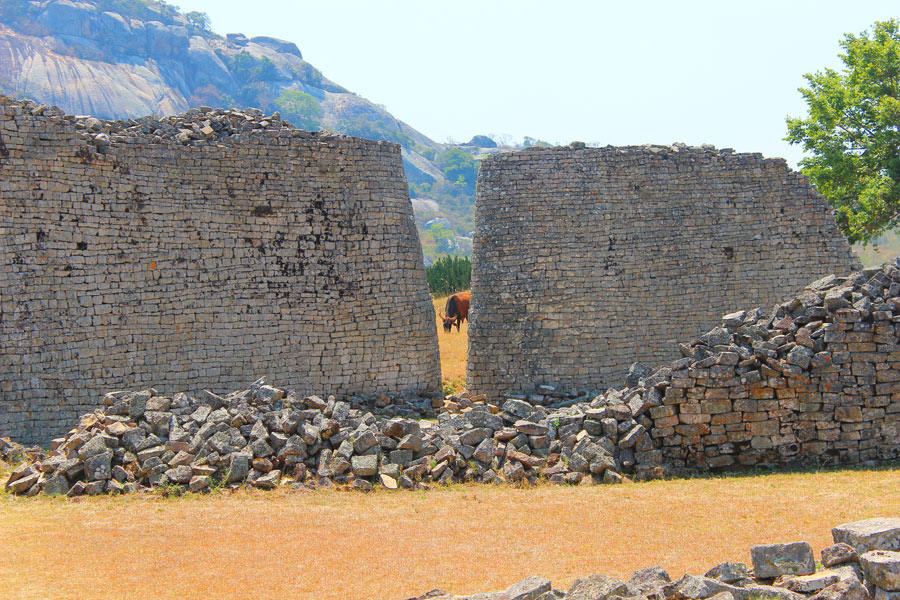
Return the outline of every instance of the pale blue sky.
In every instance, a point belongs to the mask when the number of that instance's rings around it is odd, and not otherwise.
[[[861,32],[875,21],[900,16],[897,0],[666,1],[498,0],[439,2],[424,0],[332,0],[328,1],[242,0],[172,0],[183,9],[207,12],[217,33],[242,32],[249,36],[268,35],[295,41],[307,59],[331,79],[374,102],[385,105],[392,114],[438,141],[465,141],[475,134],[507,135],[518,140],[527,135],[560,144],[578,140],[592,143],[620,145],[648,143],[706,143],[785,158],[794,165],[802,154],[784,141],[786,115],[802,115],[805,106],[798,92],[803,73],[840,65],[838,43],[844,32]]]

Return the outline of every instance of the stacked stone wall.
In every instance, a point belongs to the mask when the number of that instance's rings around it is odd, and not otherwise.
[[[439,388],[440,371],[434,319],[398,145],[304,132],[258,114],[194,112],[180,121],[162,123],[154,120],[108,123],[65,116],[52,109],[6,100],[0,103],[0,336],[0,433],[27,442],[44,442],[69,428],[78,415],[95,408],[108,390],[155,385],[162,391],[195,390],[214,384],[225,390],[241,387],[261,375],[271,375],[303,393],[365,394],[413,392]]]
[[[647,411],[654,423],[650,433],[662,449],[662,463],[669,467],[733,468],[743,466],[800,464],[847,465],[900,458],[900,272],[895,263],[856,274],[846,280],[830,277],[808,287],[797,299],[781,305],[769,316],[757,311],[744,311],[727,316],[723,324],[681,350],[688,356],[657,372],[649,385],[659,384],[659,392],[645,392],[644,397],[654,399]]]
[[[677,357],[677,342],[699,335],[718,321],[720,315],[739,306],[770,306],[797,293],[808,281],[829,273],[847,274],[858,265],[845,238],[837,231],[829,207],[800,174],[790,170],[782,159],[680,146],[666,147],[588,148],[574,147],[534,149],[491,157],[482,164],[478,185],[472,305],[467,382],[470,391],[496,399],[506,394],[529,393],[542,384],[589,390],[621,383],[631,362],[657,363]]]

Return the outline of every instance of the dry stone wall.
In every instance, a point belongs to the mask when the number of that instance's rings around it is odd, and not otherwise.
[[[663,455],[657,458],[668,467],[735,468],[740,466],[802,464],[843,465],[900,458],[900,265],[894,262],[842,278],[830,276],[811,284],[797,297],[776,307],[773,312],[750,310],[727,314],[721,325],[680,349],[686,357],[658,370],[644,381],[643,401],[653,422],[650,435],[661,444]]]
[[[801,174],[791,171],[782,159],[764,159],[758,154],[742,154],[676,145],[594,149],[576,143],[569,147],[533,149],[491,157],[482,164],[478,185],[472,307],[467,382],[470,391],[494,398],[513,393],[530,393],[541,383],[594,391],[623,380],[629,365],[637,360],[655,364],[677,357],[677,342],[699,335],[718,321],[720,315],[741,306],[770,306],[797,293],[809,281],[829,273],[846,274],[858,266],[847,241],[836,229],[830,209]]]
[[[44,442],[68,428],[78,415],[95,408],[108,390],[155,385],[162,391],[195,390],[211,385],[233,390],[267,373],[303,393],[363,394],[416,392],[440,387],[440,370],[433,314],[398,145],[301,131],[258,112],[194,111],[175,118],[112,122],[67,117],[55,109],[4,99],[0,107],[0,433],[27,442]]]

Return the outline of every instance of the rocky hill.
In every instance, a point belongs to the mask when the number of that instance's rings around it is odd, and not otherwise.
[[[157,0],[0,0],[0,93],[58,106],[69,114],[86,114],[108,119],[177,114],[193,107],[254,107],[271,112],[277,111],[303,129],[319,129],[400,143],[417,210],[417,215],[427,253],[468,249],[464,234],[471,230],[474,205],[474,176],[460,187],[458,176],[448,182],[445,160],[440,159],[449,149],[394,117],[383,108],[351,92],[327,78],[304,58],[301,51],[293,42],[263,36],[250,38],[238,33],[220,35],[210,30],[208,18],[203,13],[181,13],[177,8]],[[440,218],[450,226],[436,238],[425,224]],[[462,151],[474,166],[472,152]],[[478,144],[466,147],[477,153]]]

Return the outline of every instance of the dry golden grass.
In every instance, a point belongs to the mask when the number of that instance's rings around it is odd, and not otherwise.
[[[846,471],[837,473],[777,475],[570,488],[544,486],[532,489],[466,486],[412,493],[252,492],[172,499],[151,498],[33,499],[0,499],[0,577],[5,598],[167,598],[200,597],[230,598],[403,599],[439,586],[459,594],[500,589],[533,573],[550,578],[558,588],[567,588],[577,577],[599,572],[624,577],[636,569],[660,563],[676,577],[687,571],[699,574],[722,560],[748,561],[751,544],[806,539],[818,550],[830,543],[830,528],[842,522],[900,513],[900,482],[895,471]]]
[[[465,389],[466,366],[469,321],[463,323],[459,332],[453,327],[451,333],[447,333],[443,330],[442,321],[439,316],[444,310],[448,296],[433,299],[434,303],[441,359],[442,375],[445,387],[449,385],[455,392]]]

